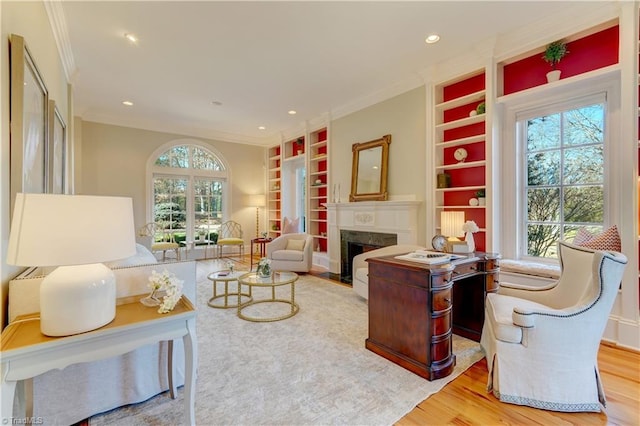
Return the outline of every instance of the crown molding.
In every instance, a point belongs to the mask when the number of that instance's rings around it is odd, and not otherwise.
[[[77,72],[69,37],[66,19],[62,7],[61,1],[43,1],[44,5],[58,50],[59,55],[66,75],[67,82],[72,82]]]
[[[192,125],[183,125],[176,123],[170,123],[154,120],[141,120],[97,114],[85,114],[80,118],[84,121],[131,128],[156,132],[174,134],[178,136],[193,137],[225,142],[265,147],[280,143],[280,138],[278,134],[262,138],[252,137],[219,131],[206,128],[199,128]]]
[[[334,108],[330,111],[331,119],[333,120],[338,119],[396,96],[424,85],[424,80],[418,72],[415,75],[388,87],[359,98],[353,101],[338,107]]]

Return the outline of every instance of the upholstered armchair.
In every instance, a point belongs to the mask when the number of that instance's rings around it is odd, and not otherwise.
[[[271,268],[275,271],[309,272],[312,266],[313,254],[313,237],[305,233],[294,233],[281,235],[270,242],[266,245],[267,258],[271,259]]]
[[[236,247],[238,248],[240,257],[242,257],[244,253],[244,247],[243,232],[240,224],[234,221],[226,221],[220,225],[218,238],[216,243],[218,258],[222,257],[224,246]]]
[[[355,293],[365,299],[368,299],[368,264],[366,260],[371,257],[376,257],[390,255],[399,255],[409,253],[420,249],[424,249],[424,247],[415,245],[410,245],[393,245],[368,251],[355,256],[352,261],[352,287]]]
[[[558,248],[562,271],[559,280],[542,288],[523,287],[501,282],[498,293],[487,295],[481,345],[485,353],[489,370],[488,387],[500,401],[555,411],[600,411],[606,401],[597,365],[597,355],[601,339],[620,284],[627,259],[622,253],[598,251],[560,242]]]

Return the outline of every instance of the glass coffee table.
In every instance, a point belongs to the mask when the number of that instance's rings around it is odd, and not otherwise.
[[[232,272],[227,270],[210,273],[207,277],[212,283],[212,296],[208,302],[208,306],[222,309],[238,307],[241,303],[243,297],[248,298],[248,302],[252,300],[251,289],[249,286],[248,293],[242,293],[242,285],[238,279],[246,272]],[[237,290],[234,292],[229,292],[229,283],[235,281],[237,282]],[[218,295],[218,283],[220,282],[224,284],[224,291]],[[231,296],[235,296],[237,301],[235,304],[230,304],[229,297]]]
[[[295,283],[298,279],[298,275],[293,272],[274,272],[270,277],[264,278],[258,276],[254,271],[243,275],[238,278],[239,286],[245,285],[249,287],[249,293],[255,297],[251,300],[238,306],[237,315],[242,319],[254,322],[268,322],[284,320],[293,316],[299,311],[299,307],[295,300]],[[253,315],[246,313],[247,308],[259,304],[283,304],[288,305],[284,314],[275,316],[270,315],[260,316]],[[271,289],[271,298],[256,300],[256,293],[252,292],[254,287]],[[286,286],[290,286],[289,298],[276,298],[276,288]]]

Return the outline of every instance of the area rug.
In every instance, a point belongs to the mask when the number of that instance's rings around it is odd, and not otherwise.
[[[478,343],[454,335],[453,349],[458,361],[453,374],[440,380],[428,381],[367,350],[364,343],[368,335],[367,305],[351,289],[314,276],[302,275],[296,284],[296,301],[300,307],[299,314],[280,322],[262,323],[247,322],[237,317],[235,309],[214,309],[206,306],[211,294],[211,282],[200,278],[198,285],[198,311],[197,327],[199,356],[196,392],[196,420],[198,425],[391,425],[428,397],[438,391],[483,356]],[[180,387],[178,399],[172,401],[166,392],[145,402],[114,410],[91,418],[90,425],[124,424],[128,425],[145,424],[157,425],[180,424],[183,420],[183,391]]]

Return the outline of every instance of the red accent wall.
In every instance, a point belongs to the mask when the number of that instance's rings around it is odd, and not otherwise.
[[[444,102],[486,89],[485,88],[485,74],[483,73],[478,75],[450,85],[443,88],[443,102]]]
[[[619,27],[615,26],[596,33],[571,42],[567,44],[568,53],[556,67],[561,71],[561,79],[566,78],[619,63]],[[552,70],[551,66],[541,58],[544,53],[539,53],[511,64],[505,65],[503,70],[504,78],[503,94],[505,95],[541,85],[547,84],[546,73]]]

